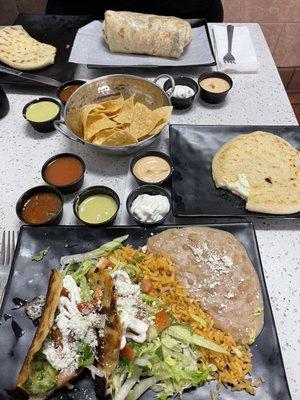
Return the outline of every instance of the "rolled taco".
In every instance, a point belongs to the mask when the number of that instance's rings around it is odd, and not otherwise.
[[[182,54],[186,46],[190,43],[192,36],[190,24],[186,21],[176,17],[151,15],[123,11],[119,12],[108,10],[105,13],[105,18],[103,24],[103,35],[110,52],[115,53],[123,53],[144,54],[172,58],[179,58]]]
[[[114,291],[112,279],[104,269],[98,268],[90,261],[85,261],[79,264],[75,262],[62,273],[54,268],[49,282],[45,306],[37,330],[22,367],[17,380],[17,387],[18,397],[22,394],[26,399],[41,400],[47,398],[56,390],[64,386],[78,376],[85,368],[89,368],[94,376],[106,378],[108,374],[105,370],[104,355],[107,344],[112,340],[107,335],[106,314],[113,310],[112,300]],[[115,341],[121,340],[118,332],[118,316],[113,325]],[[113,355],[118,358],[119,354]]]

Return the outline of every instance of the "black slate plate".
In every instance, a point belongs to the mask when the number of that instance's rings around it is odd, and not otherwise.
[[[17,297],[28,299],[46,292],[51,269],[59,266],[60,256],[88,251],[116,237],[126,234],[130,235],[128,242],[136,247],[144,245],[149,235],[167,228],[163,227],[147,229],[136,227],[116,227],[95,229],[81,226],[34,227],[22,226],[20,233],[5,296],[0,314],[4,312],[12,314],[25,331],[24,335],[17,341],[12,331],[10,320],[4,322],[0,327],[0,359],[5,368],[1,368],[0,379],[0,400],[8,400],[12,398],[6,394],[5,389],[11,388],[14,384],[35,331],[35,327],[25,315],[23,309],[12,311],[13,305],[12,298]],[[260,258],[255,232],[252,223],[231,223],[229,224],[213,224],[209,225],[232,233],[241,241],[246,248],[249,256],[255,267],[261,283],[265,306],[265,324],[263,330],[252,347],[254,371],[253,376],[257,378],[263,375],[266,381],[254,397],[244,392],[232,392],[222,387],[219,400],[235,399],[240,400],[291,400],[282,358]],[[75,380],[75,387],[73,391],[62,390],[51,396],[51,400],[95,400],[95,396],[92,382],[87,373]],[[183,398],[189,400],[210,400],[210,388],[216,388],[214,384],[204,386],[196,390],[192,390],[184,394]],[[32,256],[49,245],[50,250],[42,262],[36,263],[31,260]],[[154,398],[153,393],[149,390],[142,398],[149,400]]]
[[[172,208],[174,216],[181,217],[201,216],[202,217],[250,217],[277,218],[300,218],[300,213],[285,215],[278,215],[250,212],[245,209],[245,202],[239,197],[227,190],[216,188],[212,179],[211,165],[213,157],[222,145],[238,134],[250,133],[258,130],[270,132],[278,135],[286,140],[295,147],[300,149],[300,126],[215,126],[181,125],[171,125],[169,130],[170,140],[170,152],[173,164],[174,171],[172,177]]]
[[[94,19],[92,16],[76,16],[54,15],[23,14],[19,14],[14,24],[17,25],[22,25],[25,30],[34,38],[44,43],[50,44],[56,47],[57,51],[54,64],[39,70],[32,71],[34,74],[43,75],[57,80],[61,82],[72,80],[77,64],[71,63],[68,62],[69,57],[74,39],[78,29],[85,25]],[[8,74],[0,73],[0,83],[27,83],[30,81],[26,81]],[[34,85],[31,81],[29,84]]]

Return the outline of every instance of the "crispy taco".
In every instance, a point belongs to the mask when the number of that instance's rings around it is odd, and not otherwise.
[[[93,376],[100,380],[104,394],[106,386],[106,380],[111,374],[118,363],[121,333],[121,326],[115,305],[114,282],[104,267],[107,259],[101,257],[97,264],[95,260],[73,261],[61,272],[56,269],[53,270],[49,282],[45,305],[37,330],[22,367],[17,380],[17,389],[18,397],[37,400],[45,399],[56,390],[66,385],[74,379],[86,368],[90,369]]]

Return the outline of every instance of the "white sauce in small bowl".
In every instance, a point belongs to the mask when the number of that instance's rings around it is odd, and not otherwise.
[[[162,195],[157,195],[141,194],[133,201],[130,210],[133,216],[140,221],[144,223],[150,223],[157,222],[164,218],[168,213],[170,209],[170,205],[169,201],[167,197]]]

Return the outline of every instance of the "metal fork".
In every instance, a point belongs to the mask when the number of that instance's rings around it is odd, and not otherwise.
[[[224,63],[234,63],[235,65],[235,58],[231,52],[232,50],[232,46],[233,36],[234,26],[232,25],[227,25],[228,44],[228,51],[226,55],[223,58]]]
[[[10,271],[10,268],[13,257],[16,244],[16,240],[19,232],[9,231],[3,231],[2,238],[1,250],[0,267],[0,307],[2,302],[2,301],[8,276]]]

